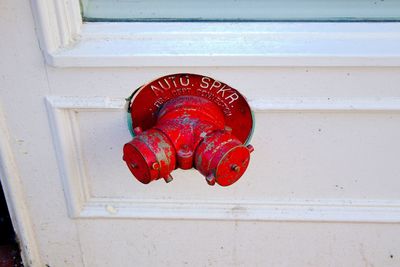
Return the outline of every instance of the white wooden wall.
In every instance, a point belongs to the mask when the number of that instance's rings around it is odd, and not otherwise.
[[[197,62],[194,57],[186,57],[189,66],[167,66],[173,59],[157,63],[145,58],[131,55],[107,57],[107,46],[92,47],[95,31],[78,45],[54,52],[43,41],[43,34],[37,11],[38,1],[32,1],[33,14],[29,2],[21,0],[3,0],[0,4],[0,126],[1,170],[0,174],[27,266],[309,266],[400,266],[400,138],[400,73],[398,48],[391,41],[400,39],[398,33],[375,33],[388,42],[387,50],[376,56],[324,57],[324,50],[316,57],[295,59],[287,57],[249,56],[236,65],[223,56],[217,57],[214,65],[208,62],[214,60],[204,56]],[[139,183],[131,176],[122,159],[122,146],[130,137],[125,121],[124,99],[135,88],[161,75],[180,72],[200,73],[221,80],[238,89],[248,98],[256,116],[256,126],[252,143],[256,149],[246,174],[234,185],[226,188],[208,186],[200,174],[193,171],[176,171],[174,182],[168,184],[158,181],[146,186]],[[374,54],[373,46],[364,49],[359,39],[361,52]],[[340,55],[345,49],[338,47],[336,52]],[[84,56],[89,49],[94,55]],[[162,55],[153,60],[164,60]],[[32,15],[36,13],[36,25]]]

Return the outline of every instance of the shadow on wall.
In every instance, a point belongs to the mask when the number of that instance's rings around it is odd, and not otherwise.
[[[19,267],[23,266],[20,255],[20,251],[12,225],[2,187],[0,182],[0,267]]]

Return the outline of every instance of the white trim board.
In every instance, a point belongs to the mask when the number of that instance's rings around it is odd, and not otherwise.
[[[298,199],[292,200],[276,200],[249,202],[247,201],[241,201],[237,203],[215,202],[202,200],[196,201],[185,201],[145,200],[132,200],[113,198],[103,198],[99,199],[93,198],[84,204],[81,212],[77,218],[105,218],[109,219],[116,218],[167,219],[221,220],[267,221],[295,221],[318,222],[357,222],[388,223],[396,223],[400,222],[400,201],[393,201],[371,200],[366,201],[354,200],[326,200],[328,199],[310,201]]]
[[[115,198],[98,198],[91,196],[82,159],[79,132],[76,121],[77,112],[94,111],[104,112],[121,111],[125,105],[125,99],[113,99],[106,97],[78,97],[48,96],[46,102],[59,166],[69,212],[72,218],[136,218],[234,220],[296,221],[370,222],[400,223],[400,200],[379,200],[323,199],[305,200],[301,199],[281,200],[240,201],[236,203],[206,200],[188,201],[183,200],[137,199]],[[400,112],[400,98],[306,98],[298,97],[296,98],[278,98],[250,101],[251,107],[257,112],[388,112]]]
[[[23,187],[21,183],[21,179],[10,144],[10,137],[4,116],[2,111],[0,108],[0,179],[3,186],[4,193],[14,229],[20,244],[23,262],[27,266],[41,266],[38,248],[30,217],[29,210],[25,201],[26,197]]]
[[[353,67],[380,66],[400,66],[400,23],[293,23],[289,22],[255,23],[213,23],[207,22],[185,23],[174,22],[164,23],[102,23],[96,22],[82,23],[79,6],[79,0],[32,0],[34,13],[39,32],[41,46],[47,63],[56,67],[217,67],[224,66],[228,67],[299,66],[349,66]]]
[[[196,23],[170,23],[166,25],[162,23],[84,23],[82,29],[80,39],[71,45],[50,55],[49,61],[51,65],[63,67],[127,67],[131,66],[140,67],[195,67],[220,66],[233,67],[292,66],[400,66],[400,34],[394,30],[399,28],[399,24],[394,23],[390,24],[382,23],[378,25],[359,23],[348,24],[344,23],[332,23],[328,24],[318,23],[222,23],[202,23],[201,27]]]

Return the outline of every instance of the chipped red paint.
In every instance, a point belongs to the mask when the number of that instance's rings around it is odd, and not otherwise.
[[[223,186],[231,185],[241,177],[248,166],[250,154],[254,149],[250,145],[246,147],[244,143],[249,139],[253,125],[251,111],[244,97],[236,90],[214,79],[204,76],[189,74],[177,74],[160,78],[142,87],[133,98],[130,108],[132,117],[132,123],[136,136],[124,146],[124,159],[133,175],[140,181],[145,184],[163,177],[169,183],[172,179],[170,174],[175,168],[188,169],[195,168],[206,177],[207,182],[211,185],[217,183]],[[203,90],[209,91],[207,96],[203,95]]]

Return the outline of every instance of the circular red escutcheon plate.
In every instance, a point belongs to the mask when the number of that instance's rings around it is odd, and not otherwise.
[[[133,128],[140,126],[144,130],[150,129],[156,124],[157,116],[159,110],[163,104],[169,100],[180,96],[189,95],[197,96],[205,98],[217,104],[221,109],[225,117],[226,126],[232,127],[232,132],[242,143],[248,143],[250,140],[254,122],[251,110],[245,98],[235,89],[226,84],[212,78],[205,76],[194,74],[180,73],[182,74],[174,74],[161,77],[139,88],[132,96],[130,108]]]

